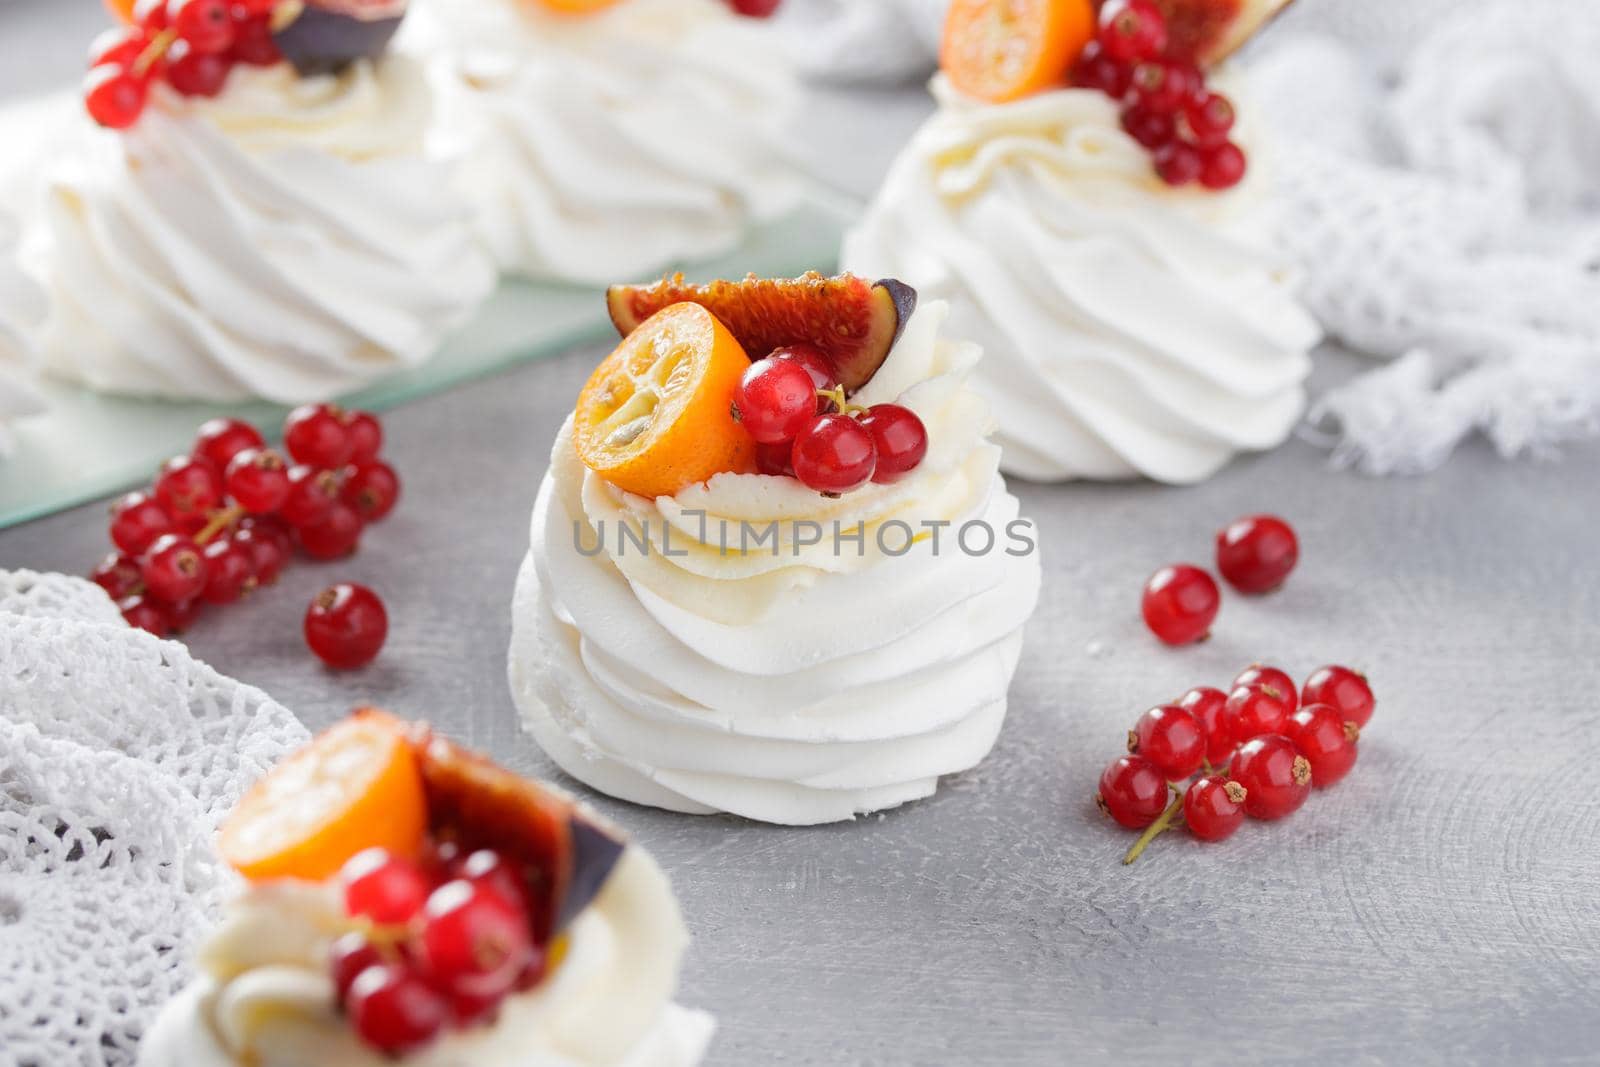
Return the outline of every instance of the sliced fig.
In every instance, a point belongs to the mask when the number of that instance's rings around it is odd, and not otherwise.
[[[274,11],[274,37],[277,47],[301,75],[336,73],[360,59],[376,59],[382,56],[399,27],[407,7],[407,0],[283,0]]]
[[[1189,59],[1204,68],[1216,65],[1240,48],[1270,21],[1288,7],[1292,0],[1153,0],[1166,17],[1168,29],[1168,51],[1174,58]]]
[[[688,284],[680,273],[648,286],[617,285],[609,288],[606,301],[614,324],[624,338],[655,312],[678,302],[692,302],[706,307],[729,329],[753,360],[762,358],[778,347],[804,342],[817,346],[832,365],[836,379],[852,394],[870,380],[884,361],[915,308],[918,295],[912,287],[891,279],[873,283],[849,273],[828,278],[815,271],[794,279],[761,279],[751,275],[740,281],[715,281],[702,285]]]

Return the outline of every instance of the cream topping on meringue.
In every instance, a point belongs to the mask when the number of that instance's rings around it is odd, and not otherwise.
[[[0,458],[8,453],[13,445],[7,426],[12,420],[43,411],[45,402],[36,387],[39,359],[34,335],[46,312],[44,293],[21,269],[17,261],[17,226],[8,218],[0,215]]]

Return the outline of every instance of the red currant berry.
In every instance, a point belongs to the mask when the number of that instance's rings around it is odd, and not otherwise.
[[[1176,706],[1188,711],[1195,717],[1206,736],[1206,761],[1216,767],[1226,763],[1231,756],[1234,746],[1223,724],[1222,715],[1227,699],[1227,694],[1218,689],[1210,687],[1194,687],[1176,702]]]
[[[1131,0],[1120,8],[1109,7],[1098,31],[1097,40],[1111,58],[1122,63],[1131,63],[1160,56],[1166,50],[1168,38],[1166,22],[1160,10],[1148,0]]]
[[[231,70],[232,61],[227,54],[200,52],[179,41],[169,51],[165,79],[173,89],[185,96],[213,98],[220,94]]]
[[[88,64],[90,68],[106,65],[119,67],[131,72],[153,39],[151,34],[139,27],[124,25],[105,30],[95,38],[90,47]]]
[[[225,480],[225,492],[240,506],[252,514],[270,514],[278,511],[288,499],[291,489],[287,466],[282,456],[274,449],[250,448],[238,453],[228,465]]]
[[[530,990],[538,986],[544,979],[547,973],[549,960],[545,951],[536,945],[533,954],[516,980],[513,987],[514,991],[523,992]]]
[[[1202,89],[1185,101],[1181,111],[1190,141],[1201,148],[1210,148],[1225,143],[1235,121],[1235,109],[1227,96]]]
[[[756,444],[756,465],[760,473],[771,476],[793,476],[792,456],[793,446],[791,441],[773,445]]]
[[[828,391],[836,388],[838,384],[832,364],[817,346],[804,343],[798,343],[773,350],[767,358],[798,363],[806,369],[811,378],[814,388],[819,391]],[[816,413],[823,414],[834,409],[833,401],[818,395]]]
[[[164,534],[174,532],[177,526],[168,512],[161,504],[146,493],[134,492],[125,495],[114,504],[111,512],[110,537],[116,547],[130,556],[138,556],[145,552],[151,543]]]
[[[1168,804],[1168,782],[1152,761],[1140,755],[1127,755],[1114,760],[1102,773],[1095,798],[1098,806],[1119,824],[1130,829],[1143,829],[1158,818]]]
[[[351,857],[344,865],[339,876],[343,887],[346,913],[354,917],[364,917],[380,925],[396,925],[408,922],[421,911],[433,887],[419,866],[380,848],[368,848]]]
[[[199,548],[189,536],[168,534],[160,537],[150,546],[141,563],[142,577],[147,591],[156,598],[171,603],[183,603],[199,597],[206,588],[208,577],[207,566]]]
[[[499,852],[482,848],[470,854],[454,865],[453,872],[455,877],[495,893],[526,917],[528,913],[526,884],[524,880]]]
[[[1329,704],[1338,712],[1341,720],[1353,722],[1359,727],[1366,727],[1375,709],[1375,697],[1365,676],[1346,667],[1330,665],[1318,669],[1306,681],[1303,691],[1303,704]]]
[[[1338,710],[1327,704],[1311,704],[1297,711],[1286,724],[1283,732],[1299,753],[1310,762],[1313,779],[1317,788],[1329,787],[1347,775],[1357,760],[1360,729],[1353,721],[1341,720]]]
[[[1155,112],[1135,103],[1125,109],[1121,116],[1121,124],[1124,130],[1143,147],[1153,150],[1173,142],[1177,136],[1176,125],[1172,115]]]
[[[927,452],[928,436],[922,420],[913,411],[900,405],[884,403],[872,406],[858,421],[871,435],[877,457],[872,482],[887,484],[897,481],[920,465]]]
[[[257,529],[241,528],[233,534],[232,541],[239,548],[248,554],[251,565],[251,578],[256,586],[272,585],[279,577],[290,553],[284,542]]]
[[[1279,819],[1292,813],[1304,803],[1311,790],[1312,770],[1308,760],[1296,752],[1291,742],[1283,736],[1269,735],[1254,738],[1240,747],[1230,768],[1230,778],[1246,789],[1245,810],[1252,817],[1265,820]]]
[[[201,596],[206,603],[219,605],[233,603],[255,586],[255,565],[252,553],[228,537],[218,537],[205,545],[202,550],[207,569],[207,584]]]
[[[1199,176],[1200,183],[1207,188],[1220,191],[1235,186],[1243,179],[1248,167],[1247,159],[1244,153],[1238,146],[1231,143],[1225,143],[1202,151],[1202,166]]]
[[[270,14],[262,14],[235,21],[236,34],[228,56],[236,62],[256,66],[271,66],[281,61],[283,57],[277,45],[272,31]]]
[[[377,460],[382,449],[384,434],[381,422],[374,414],[364,411],[347,411],[345,415],[345,427],[350,447],[349,463],[358,466]]]
[[[381,599],[365,586],[342,582],[323,590],[312,601],[304,619],[304,634],[309,647],[325,664],[337,669],[354,669],[371,662],[381,650],[388,632],[387,614]]]
[[[1231,690],[1222,714],[1222,726],[1233,745],[1240,745],[1258,736],[1280,733],[1293,709],[1281,693],[1263,686],[1241,686]]]
[[[191,629],[201,614],[204,607],[203,597],[196,597],[184,602],[170,603],[152,599],[166,614],[171,624],[174,633],[181,634]]]
[[[1257,515],[1238,519],[1219,531],[1216,537],[1216,557],[1218,568],[1224,579],[1241,592],[1255,594],[1271,591],[1283,583],[1298,562],[1298,541],[1293,528],[1282,519],[1269,515]]]
[[[425,904],[421,946],[430,976],[446,991],[480,997],[503,995],[511,989],[534,950],[527,917],[514,905],[486,887],[459,878],[434,890]]]
[[[172,632],[172,624],[166,612],[153,599],[141,594],[137,594],[123,599],[118,603],[119,610],[126,622],[132,627],[144,630],[160,638],[167,638]]]
[[[451,1023],[458,1030],[492,1022],[505,998],[505,994],[482,996],[467,994],[455,994],[449,997],[449,1008]]]
[[[382,965],[385,961],[383,956],[364,932],[352,931],[336,939],[330,948],[329,970],[335,987],[337,1004],[344,1004],[351,987],[359,975],[370,967]]]
[[[1200,176],[1203,164],[1199,151],[1192,146],[1180,141],[1173,141],[1156,148],[1152,155],[1154,169],[1163,182],[1170,186],[1179,187],[1192,183]]]
[[[381,461],[373,461],[355,467],[346,479],[341,492],[341,499],[356,511],[364,522],[380,521],[392,511],[400,496],[400,481],[392,467]]]
[[[227,51],[233,44],[235,36],[235,25],[230,13],[228,0],[169,0],[167,9],[168,25],[188,47],[191,51],[199,53],[219,53]]]
[[[105,556],[89,575],[91,581],[103,588],[113,600],[121,600],[138,592],[142,587],[142,570],[133,557],[123,553],[112,553]]]
[[[235,456],[244,449],[265,447],[265,442],[260,433],[250,424],[232,418],[214,418],[201,425],[191,454],[207,461],[220,471],[225,471]]]
[[[1117,101],[1126,95],[1131,83],[1131,67],[1109,55],[1098,41],[1090,41],[1084,48],[1075,65],[1072,74],[1073,85],[1098,91]]]
[[[208,462],[188,455],[170,458],[162,467],[154,486],[154,497],[176,522],[197,519],[203,521],[222,501],[222,485],[217,470]]]
[[[93,67],[84,78],[83,89],[86,110],[96,123],[109,129],[125,129],[131,127],[143,112],[147,100],[148,84],[146,80],[135,75],[126,67],[110,64]]]
[[[877,457],[871,434],[855,420],[843,414],[828,414],[815,417],[796,437],[792,453],[792,461],[797,478],[808,487],[822,493],[841,494],[866,484],[874,473]]]
[[[1212,842],[1224,840],[1238,830],[1245,817],[1245,805],[1249,792],[1237,782],[1218,776],[1209,776],[1198,779],[1189,786],[1184,795],[1183,806],[1185,823],[1192,834],[1202,840]]]
[[[341,483],[336,474],[301,464],[293,467],[288,472],[290,491],[278,513],[280,517],[292,527],[303,528],[316,525],[326,520],[340,497]]]
[[[153,33],[168,28],[167,0],[136,0],[132,10],[132,23]]]
[[[1128,735],[1128,750],[1151,761],[1168,780],[1175,781],[1186,779],[1200,769],[1206,750],[1206,736],[1198,720],[1188,710],[1172,705],[1154,707],[1143,714]]]
[[[1182,645],[1205,639],[1220,607],[1220,593],[1214,580],[1204,571],[1187,563],[1162,567],[1149,579],[1144,588],[1141,606],[1143,617],[1150,630],[1163,642],[1170,645]]]
[[[1131,88],[1137,102],[1149,111],[1175,116],[1195,92],[1200,83],[1191,68],[1181,63],[1158,60],[1149,60],[1135,65],[1131,74]]]
[[[321,523],[295,529],[299,548],[310,558],[321,561],[338,559],[352,554],[357,548],[365,525],[360,515],[353,507],[341,501],[335,503]]]
[[[397,965],[382,965],[365,968],[349,988],[346,1007],[352,1025],[361,1041],[373,1049],[390,1056],[398,1056],[422,1047],[432,1041],[444,1027],[449,1013],[447,1002],[424,978],[407,968]]]
[[[729,0],[729,5],[736,14],[747,17],[758,18],[770,17],[780,6],[781,0]]]
[[[1268,690],[1271,695],[1280,700],[1291,714],[1299,705],[1298,692],[1291,676],[1279,669],[1256,663],[1248,667],[1234,679],[1230,691],[1243,687],[1259,686]]]
[[[330,404],[312,404],[295,408],[286,418],[284,429],[285,447],[296,462],[330,470],[341,468],[349,461],[354,448],[342,409]]]
[[[776,360],[769,357],[752,363],[745,371],[736,389],[733,404],[733,415],[757,443],[776,444],[791,440],[816,417],[816,392],[809,372],[795,360]]]

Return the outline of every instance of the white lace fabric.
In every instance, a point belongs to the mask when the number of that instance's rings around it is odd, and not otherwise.
[[[226,678],[190,656],[183,646],[128,627],[102,589],[65,575],[0,570],[0,1067],[121,1067],[133,1064],[140,1035],[161,1005],[188,981],[191,949],[215,918],[235,878],[215,856],[211,844],[215,828],[252,781],[308,737],[292,714],[260,691]]]

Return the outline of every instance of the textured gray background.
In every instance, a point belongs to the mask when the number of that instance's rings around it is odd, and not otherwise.
[[[1046,588],[1012,692],[1012,711],[994,755],[929,801],[853,824],[797,831],[670,815],[600,800],[671,872],[694,936],[681,999],[719,1014],[712,1065],[1278,1061],[1315,1055],[1336,1062],[1595,1062],[1600,1041],[1600,673],[1599,446],[1572,450],[1561,464],[1503,464],[1476,443],[1427,479],[1376,481],[1327,470],[1322,453],[1296,440],[1270,456],[1241,461],[1202,488],[1018,486],[1025,508],[1044,530]],[[200,624],[189,644],[218,668],[265,688],[318,727],[365,700],[431,719],[525,772],[554,771],[517,728],[503,678],[510,592],[552,434],[600,351],[589,348],[413,405],[387,417],[391,457],[406,480],[403,507],[347,563],[296,566],[279,585]],[[1088,801],[1097,775],[1140,710],[1197,683],[1221,684],[1254,658],[1303,674],[1324,661],[1346,661],[1370,671],[1380,702],[1354,774],[1283,823],[1248,826],[1228,844],[1206,847],[1172,834],[1131,869],[1116,862],[1132,837],[1102,822]],[[1177,558],[1208,562],[1211,532],[1237,513],[1277,510],[1300,527],[1304,563],[1283,592],[1264,600],[1228,597],[1212,642],[1181,651],[1159,649],[1137,621],[1137,590],[1149,570]],[[369,582],[388,599],[394,625],[385,655],[368,671],[338,676],[319,669],[300,643],[298,619],[311,593],[335,578]],[[28,40],[27,65],[0,70],[0,93],[61,76],[99,15],[61,0],[0,1],[0,41]],[[832,100],[810,120],[842,145],[834,175],[868,189],[899,133],[923,105],[910,93],[873,96],[852,110]],[[92,506],[0,534],[0,566],[83,571],[105,550],[103,507]],[[1330,351],[1319,366],[1319,383],[1349,372],[1355,361]]]

